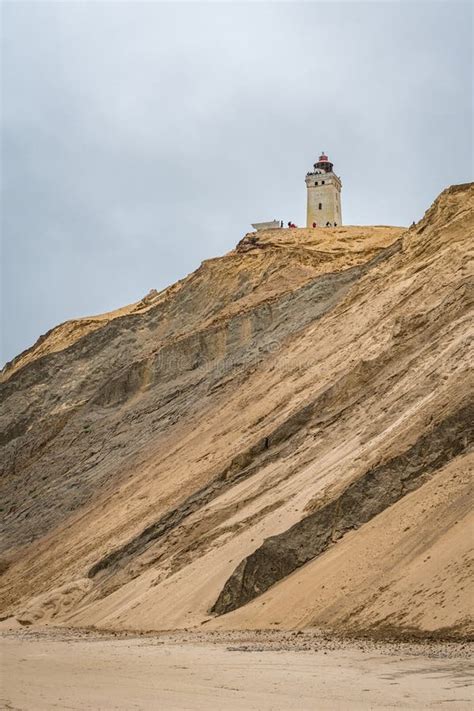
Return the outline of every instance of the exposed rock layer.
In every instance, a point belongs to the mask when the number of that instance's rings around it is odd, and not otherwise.
[[[422,485],[432,474],[443,467],[455,457],[472,449],[474,429],[474,405],[470,403],[447,418],[424,434],[406,451],[383,464],[373,467],[346,487],[340,494],[286,531],[268,539],[253,553],[241,562],[227,582],[211,611],[222,614],[238,608],[267,590],[271,586],[323,552],[350,530],[356,529],[392,505],[406,494]]]

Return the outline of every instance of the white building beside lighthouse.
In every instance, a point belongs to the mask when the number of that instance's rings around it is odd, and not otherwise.
[[[305,181],[307,188],[307,217],[306,221],[307,227],[312,227],[315,223],[318,227],[333,226],[342,224],[341,200],[341,190],[342,184],[340,179],[333,171],[333,163],[330,162],[328,156],[323,153],[314,165],[314,171],[307,173]]]

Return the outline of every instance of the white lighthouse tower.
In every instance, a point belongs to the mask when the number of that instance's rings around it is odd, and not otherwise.
[[[307,227],[311,227],[316,224],[319,227],[342,225],[341,198],[341,190],[342,184],[340,179],[333,171],[333,163],[330,162],[328,156],[323,152],[320,156],[318,161],[314,165],[314,171],[307,173],[305,181],[307,188]]]

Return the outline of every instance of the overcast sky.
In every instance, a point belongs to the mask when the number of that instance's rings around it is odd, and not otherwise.
[[[342,206],[345,224],[406,224],[419,219],[444,186],[472,180],[472,11],[470,2],[259,2],[255,3],[24,2],[17,0],[2,4],[2,127],[3,359],[8,360],[33,343],[40,334],[66,319],[110,310],[139,299],[152,288],[160,289],[197,268],[203,259],[226,253],[250,228],[250,222],[277,219],[305,224],[305,176],[322,149],[328,153],[343,183]]]

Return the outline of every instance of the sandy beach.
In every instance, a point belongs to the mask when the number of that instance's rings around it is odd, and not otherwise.
[[[467,645],[442,645],[378,644],[366,642],[336,642],[307,633],[228,633],[216,634],[184,633],[147,636],[113,636],[77,632],[20,630],[2,633],[2,676],[1,709],[43,711],[54,709],[109,710],[151,709],[170,710],[282,711],[291,708],[320,711],[386,709],[473,709],[473,699]]]

